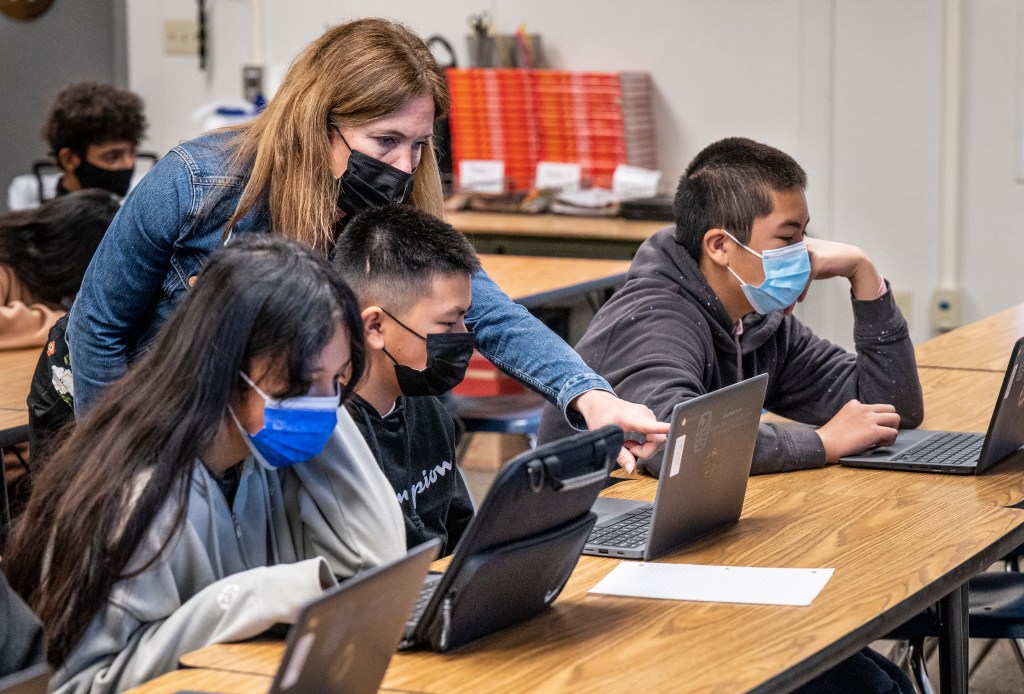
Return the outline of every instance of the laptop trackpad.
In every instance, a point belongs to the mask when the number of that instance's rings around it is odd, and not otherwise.
[[[889,446],[880,446],[869,448],[858,454],[854,454],[843,457],[840,462],[854,462],[861,461],[865,462],[886,461],[891,461],[896,457],[930,437],[944,432],[938,431],[915,429],[913,430],[901,430],[895,442]]]
[[[620,515],[634,510],[640,508],[653,506],[650,502],[646,502],[613,498],[599,497],[592,506],[591,510],[598,515],[596,525],[600,526]]]

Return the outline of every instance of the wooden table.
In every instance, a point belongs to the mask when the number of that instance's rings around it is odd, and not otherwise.
[[[197,669],[184,669],[168,673],[139,686],[126,691],[126,694],[172,694],[189,690],[219,692],[223,694],[261,694],[269,691],[273,681],[271,677],[225,670]]]
[[[1005,371],[1013,346],[1017,339],[1024,337],[1024,302],[983,319],[928,340],[917,347],[916,355],[919,366],[995,371],[1001,374]]]
[[[468,236],[481,253],[517,253],[527,255],[630,259],[640,244],[656,232],[673,223],[664,221],[637,221],[620,218],[595,218],[550,214],[504,214],[477,212],[454,212],[446,214],[446,220]]]
[[[501,289],[518,303],[530,308],[596,291],[611,289],[622,284],[630,266],[630,261],[597,259],[535,257],[527,256],[480,254],[482,267]]]
[[[28,424],[27,399],[32,377],[41,352],[41,346],[14,350],[0,350],[0,431]]]
[[[382,686],[426,692],[568,691],[612,691],[639,686],[646,690],[710,691],[777,691],[792,688],[834,665],[935,602],[1024,539],[1024,513],[991,506],[913,502],[889,498],[868,499],[840,494],[788,492],[762,487],[759,478],[752,478],[741,522],[664,559],[678,563],[835,568],[836,574],[809,608],[647,600],[590,595],[587,591],[618,564],[618,560],[584,556],[554,607],[531,620],[444,655],[423,652],[395,654]],[[182,664],[270,675],[276,670],[283,646],[265,643],[216,645],[184,656]],[[656,482],[638,478],[614,486],[605,493],[626,498],[652,498]],[[936,533],[935,517],[957,533]]]
[[[41,352],[41,346],[22,349],[10,350],[0,350],[0,410],[25,410],[27,397],[32,376]]]
[[[808,608],[664,602],[589,595],[586,591],[615,566],[615,560],[584,556],[554,608],[522,625],[475,642],[451,654],[403,653],[394,656],[383,685],[425,691],[584,690],[628,687],[773,691],[794,688],[882,635],[928,605],[939,602],[947,617],[944,635],[942,681],[945,690],[962,691],[966,684],[966,581],[1024,540],[1024,513],[1003,507],[1024,498],[1024,456],[1018,456],[979,477],[877,471],[839,467],[751,478],[741,523],[669,557],[668,561],[716,564],[836,568],[835,575],[815,602]],[[921,368],[926,407],[925,427],[985,431],[1002,378],[1000,372]],[[275,670],[283,648],[282,644],[222,644],[187,655],[182,663],[268,674]],[[651,498],[654,481],[633,480],[605,491],[612,496]],[[943,349],[929,352],[936,359],[948,358]],[[974,339],[986,340],[978,328]]]

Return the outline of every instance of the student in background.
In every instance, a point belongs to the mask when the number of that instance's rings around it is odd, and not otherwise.
[[[13,210],[35,207],[48,199],[86,188],[99,188],[123,198],[129,189],[134,171],[137,145],[144,135],[147,125],[140,96],[109,84],[90,82],[69,84],[58,95],[52,104],[42,130],[42,136],[48,146],[50,155],[62,173],[51,185],[46,177],[41,197],[36,176],[22,176],[15,180],[8,193],[8,207]]]
[[[87,267],[106,230],[120,206],[110,194],[99,190],[85,190],[47,202],[40,208],[0,214],[0,350],[41,345],[45,343],[51,326],[65,311],[78,291]]]
[[[362,325],[355,297],[323,257],[278,236],[260,234],[239,239],[211,256],[192,289],[144,358],[108,391],[42,468],[26,510],[15,525],[4,567],[12,585],[42,619],[58,691],[117,692],[177,667],[179,655],[206,644],[253,637],[276,623],[293,621],[302,605],[341,578],[401,556],[406,548],[401,516],[390,487],[341,403],[364,371]]]
[[[438,397],[462,381],[473,350],[473,334],[467,331],[465,319],[471,300],[471,277],[481,267],[471,244],[460,232],[432,215],[402,205],[366,211],[352,219],[338,240],[334,264],[359,298],[367,350],[367,369],[347,407],[393,487],[405,518],[407,543],[410,548],[434,537],[441,538],[444,554],[451,554],[473,514],[472,500],[456,464],[455,422]]]
[[[638,249],[623,289],[600,309],[576,348],[587,363],[608,379],[621,396],[649,405],[659,418],[668,418],[675,404],[764,372],[770,375],[765,408],[801,424],[761,424],[752,467],[755,474],[819,467],[895,438],[898,427],[916,427],[923,418],[923,402],[909,330],[884,279],[865,253],[853,245],[805,237],[809,216],[805,195],[806,173],[792,158],[777,149],[743,138],[731,138],[711,144],[693,159],[680,181],[675,201],[676,227],[656,233]],[[790,313],[813,281],[843,276],[850,283],[856,355],[820,338]],[[540,440],[549,440],[568,432],[549,410],[542,421]],[[660,454],[641,464],[657,476]]]
[[[121,375],[146,347],[175,305],[181,300],[206,257],[230,235],[270,232],[289,236],[325,255],[331,250],[346,219],[359,211],[401,201],[437,216],[443,216],[440,177],[431,143],[434,121],[448,113],[449,97],[445,75],[422,40],[402,25],[370,17],[335,26],[313,42],[294,60],[273,99],[254,120],[236,129],[217,131],[176,147],[147,174],[119,212],[84,281],[81,295],[70,315],[67,334],[73,368],[76,412],[86,412],[103,388]],[[616,424],[664,438],[668,426],[656,421],[648,408],[618,399],[604,380],[586,367],[575,352],[522,307],[511,301],[482,271],[473,276],[473,304],[465,320],[474,329],[477,348],[504,370],[543,394],[577,427]],[[624,448],[619,461],[632,469],[633,455]]]

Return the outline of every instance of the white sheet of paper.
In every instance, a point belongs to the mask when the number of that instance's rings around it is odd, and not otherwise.
[[[640,562],[622,562],[589,592],[616,596],[696,601],[778,605],[807,606],[812,602],[832,576],[834,569],[736,567]]]

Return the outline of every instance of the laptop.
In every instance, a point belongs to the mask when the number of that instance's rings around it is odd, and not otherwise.
[[[415,547],[406,556],[388,564],[359,573],[306,606],[289,632],[285,653],[270,690],[271,694],[294,692],[309,694],[343,692],[360,694],[377,692],[391,658],[396,649],[430,564],[437,556],[441,543],[434,539]]]
[[[1024,443],[1024,338],[1020,338],[1014,346],[986,434],[921,430],[902,430],[892,445],[872,448],[859,454],[842,458],[840,462],[847,466],[954,474],[980,474],[1019,449]]]
[[[0,694],[47,694],[51,671],[48,665],[43,663],[9,675],[0,679]]]
[[[654,503],[599,497],[592,508],[599,518],[584,548],[584,554],[622,558],[652,560],[739,519],[751,466],[768,379],[767,373],[678,404],[674,407]]]

